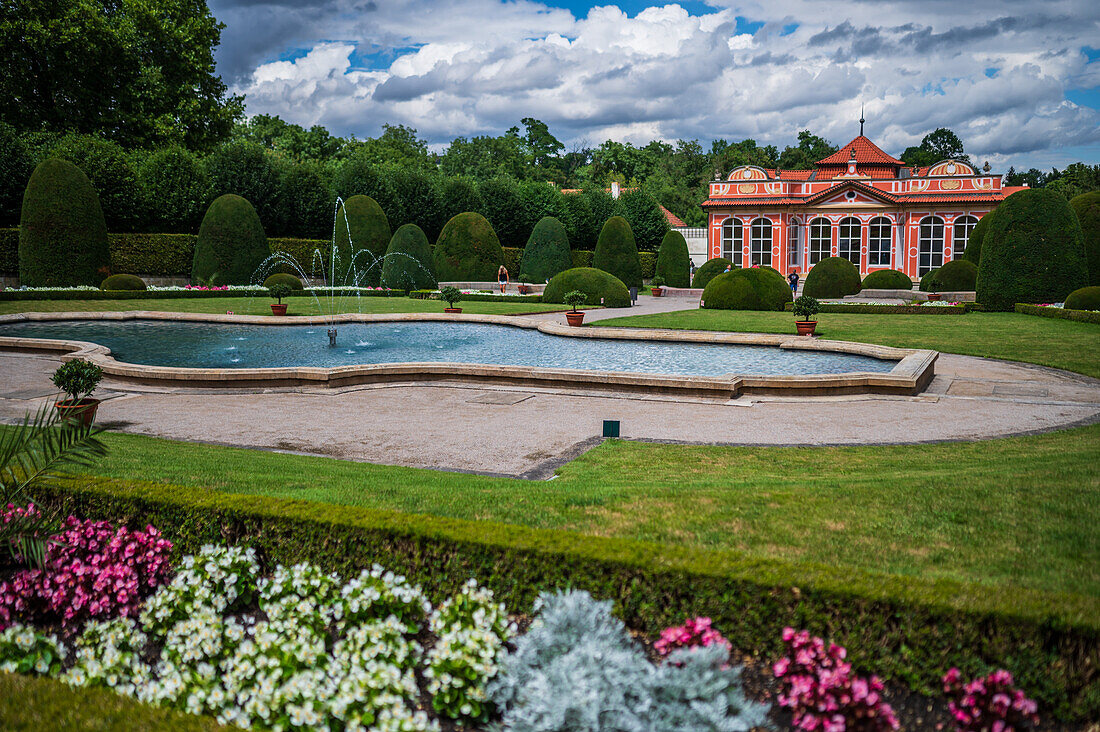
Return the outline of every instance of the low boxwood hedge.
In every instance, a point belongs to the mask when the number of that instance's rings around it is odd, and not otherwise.
[[[269,565],[308,561],[347,575],[376,563],[406,575],[437,600],[457,590],[468,578],[475,577],[515,611],[526,610],[542,590],[565,587],[588,590],[598,597],[615,599],[618,613],[632,628],[652,634],[689,616],[709,616],[738,650],[769,658],[777,657],[782,648],[781,631],[784,626],[804,627],[847,647],[852,664],[927,693],[939,693],[941,673],[957,665],[967,677],[1000,666],[1008,669],[1048,715],[1069,719],[1096,719],[1100,711],[1100,623],[1093,598],[1017,589],[1008,594],[943,578],[904,577],[743,556],[737,552],[661,544],[496,523],[213,491],[209,489],[100,478],[35,487],[31,496],[36,503],[79,516],[160,528],[179,553],[193,552],[207,542],[253,546]]]
[[[875,314],[904,314],[955,315],[964,314],[974,309],[974,303],[961,303],[957,305],[930,306],[924,305],[906,305],[872,304],[864,305],[840,303],[820,303],[820,313]],[[792,304],[788,303],[784,308],[788,311],[792,310]]]
[[[1066,309],[1087,311],[1100,311],[1100,286],[1086,286],[1078,289],[1070,293],[1065,299],[1064,306]]]
[[[1017,313],[1035,316],[1059,319],[1063,319],[1080,322],[1100,324],[1100,312],[1040,306],[1031,304],[1017,303],[1014,308]]]
[[[542,302],[542,296],[537,294],[533,295],[514,295],[500,296],[487,293],[463,293],[460,303],[463,302],[510,302],[533,303]],[[408,297],[416,299],[431,299],[439,296],[439,290],[429,290],[414,290],[409,292]]]

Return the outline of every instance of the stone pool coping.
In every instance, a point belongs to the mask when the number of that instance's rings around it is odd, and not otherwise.
[[[937,351],[905,349],[863,343],[826,340],[791,335],[603,327],[576,328],[558,323],[503,315],[423,313],[374,314],[342,314],[329,318],[318,316],[288,317],[143,311],[118,312],[35,312],[0,315],[0,324],[35,321],[92,320],[156,320],[176,322],[230,323],[265,326],[428,321],[481,323],[532,329],[556,336],[684,343],[753,345],[844,353],[898,362],[887,373],[859,372],[811,375],[749,375],[697,376],[646,374],[486,364],[430,363],[364,364],[333,367],[289,367],[222,369],[150,366],[117,361],[106,346],[80,341],[0,336],[0,350],[60,353],[63,361],[82,359],[98,364],[107,375],[123,381],[145,385],[250,388],[301,386],[340,387],[370,383],[427,382],[490,383],[516,386],[677,395],[728,400],[747,394],[806,396],[869,393],[903,395],[917,395],[933,380]]]

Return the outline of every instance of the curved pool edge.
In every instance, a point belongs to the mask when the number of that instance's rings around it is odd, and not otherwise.
[[[687,343],[751,345],[845,353],[898,361],[890,372],[768,376],[734,375],[715,377],[649,374],[464,363],[410,363],[350,365],[335,367],[291,367],[224,369],[168,367],[133,364],[116,360],[104,345],[79,341],[0,336],[0,350],[60,353],[63,361],[82,359],[98,364],[109,376],[131,383],[146,385],[250,388],[308,386],[333,387],[400,382],[454,382],[669,395],[728,400],[744,394],[810,396],[853,394],[917,395],[933,380],[937,351],[906,349],[854,342],[822,340],[791,335],[601,327],[576,328],[553,322],[528,320],[515,316],[480,314],[411,313],[388,314],[343,314],[328,318],[317,316],[286,317],[143,311],[120,312],[37,312],[0,315],[0,324],[33,321],[92,320],[157,320],[183,322],[231,323],[266,326],[425,321],[482,323],[532,329],[555,336]]]

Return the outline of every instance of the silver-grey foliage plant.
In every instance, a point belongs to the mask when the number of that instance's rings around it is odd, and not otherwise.
[[[528,633],[517,639],[515,651],[504,658],[500,673],[490,685],[489,693],[502,715],[502,729],[533,732],[739,732],[764,725],[768,707],[748,701],[743,694],[739,668],[727,668],[729,650],[719,645],[676,651],[659,667],[650,663],[619,620],[611,615],[612,602],[597,602],[584,590],[541,594],[535,604],[536,617]]]

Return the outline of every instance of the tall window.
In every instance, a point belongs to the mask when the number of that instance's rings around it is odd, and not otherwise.
[[[722,227],[722,256],[732,262],[734,267],[740,267],[743,233],[743,224],[739,219],[731,217],[724,221]]]
[[[813,266],[823,259],[829,257],[831,252],[831,225],[827,218],[819,217],[810,222],[809,257],[808,265]]]
[[[892,228],[890,220],[885,217],[877,217],[871,220],[869,228],[869,240],[868,245],[869,266],[891,266],[891,252]]]
[[[961,259],[968,242],[970,234],[978,222],[977,218],[968,215],[956,219],[953,226],[953,234],[952,259]]]
[[[840,221],[838,232],[838,256],[847,259],[858,267],[860,266],[861,228],[860,220],[853,217],[846,217]]]
[[[795,269],[799,268],[801,264],[801,253],[800,238],[801,224],[797,219],[793,219],[789,222],[788,229],[788,267]]]
[[[772,222],[766,218],[757,218],[751,223],[750,254],[753,265],[766,266],[771,266],[772,262],[773,230]]]
[[[930,271],[943,265],[943,255],[945,228],[943,219],[936,216],[928,216],[921,219],[919,229],[919,247],[918,276],[922,277]]]

